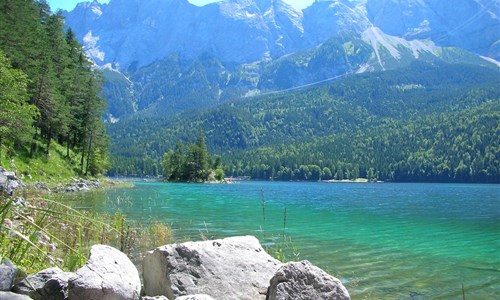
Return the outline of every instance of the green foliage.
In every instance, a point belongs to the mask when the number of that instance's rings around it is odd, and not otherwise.
[[[2,226],[0,230],[0,256],[9,258],[15,264],[29,273],[38,271],[49,266],[56,266],[69,270],[74,270],[85,264],[91,244],[97,242],[104,242],[111,243],[119,234],[116,229],[104,223],[104,218],[98,218],[89,214],[85,214],[60,203],[46,199],[30,199],[31,203],[27,206],[14,205],[12,200],[3,199],[0,206]]]
[[[3,147],[11,148],[16,144],[29,143],[34,132],[33,127],[34,120],[38,116],[38,112],[35,106],[29,103],[29,99],[27,91],[27,86],[28,80],[25,74],[21,71],[12,68],[0,49],[0,155]]]
[[[163,163],[164,177],[168,181],[206,182],[205,181],[215,179],[220,181],[224,179],[224,172],[222,169],[222,162],[219,156],[214,163],[207,149],[204,134],[202,130],[199,130],[198,137],[195,143],[190,143],[184,152],[184,145],[179,142],[176,145],[175,152],[171,150],[163,155]]]
[[[276,241],[265,250],[272,255],[276,259],[283,263],[286,263],[292,261],[301,261],[300,251],[298,247],[294,244],[290,236],[282,235],[272,239]]]
[[[71,29],[64,31],[64,21],[61,13],[51,14],[49,6],[45,1],[24,0],[10,0],[0,2],[0,66],[1,70],[0,105],[2,109],[0,117],[0,144],[7,148],[5,152],[11,159],[23,155],[27,150],[31,159],[41,155],[50,156],[53,142],[66,146],[66,156],[69,162],[75,159],[70,155],[79,156],[79,172],[83,175],[100,175],[108,168],[107,136],[101,119],[105,106],[104,100],[98,96],[101,92],[101,78],[85,55],[82,47],[77,41]]]
[[[126,216],[119,211],[112,214],[106,214],[85,210],[76,210],[64,204],[58,199],[53,199],[34,197],[28,190],[24,196],[27,202],[23,205],[14,203],[13,199],[0,198],[0,258],[7,258],[27,273],[33,273],[52,266],[57,266],[65,270],[73,271],[84,265],[89,255],[90,246],[97,244],[106,244],[116,247],[131,257],[140,255],[155,247],[169,243],[174,236],[169,226],[159,223],[153,223],[148,226],[127,222]]]
[[[200,127],[206,132],[210,152],[224,157],[226,174],[230,176],[250,176],[257,179],[306,180],[354,179],[362,177],[372,180],[401,181],[480,182],[499,182],[499,113],[498,100],[500,96],[497,87],[500,83],[497,70],[471,65],[435,63],[413,63],[408,68],[377,73],[355,75],[318,87],[305,90],[251,98],[205,111],[161,118],[132,118],[110,126],[109,131],[113,139],[112,148],[114,166],[110,173],[114,175],[123,174],[121,170],[130,170],[134,173],[145,174],[143,166],[151,169],[160,163],[161,155],[174,147],[172,141],[188,142]],[[148,163],[142,165],[145,156]]]

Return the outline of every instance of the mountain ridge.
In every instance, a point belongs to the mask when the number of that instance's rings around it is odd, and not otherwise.
[[[72,27],[97,65],[108,70],[104,73],[111,77],[106,82],[105,91],[109,104],[110,119],[115,120],[129,114],[154,106],[163,113],[175,113],[185,109],[209,107],[235,98],[319,82],[344,74],[358,73],[403,67],[413,60],[438,58],[463,62],[484,63],[464,51],[442,48],[432,39],[405,39],[405,33],[412,32],[412,27],[405,27],[385,15],[386,7],[377,7],[377,3],[394,4],[390,1],[361,0],[351,1],[343,0],[317,1],[304,10],[298,10],[279,0],[227,0],[198,7],[185,0],[150,0],[146,1],[124,0],[112,0],[107,4],[100,4],[96,1],[79,4],[73,11],[65,13],[67,26]],[[442,24],[434,21],[440,13],[435,1],[398,1],[397,10],[402,22],[409,18],[416,24],[429,17],[429,31]],[[497,3],[480,0],[461,0],[456,4],[474,2],[477,11],[462,22],[478,21],[475,15],[483,16]],[[206,70],[202,62],[208,56],[218,61],[219,67]],[[187,69],[195,73],[201,81],[191,84],[187,83]],[[387,34],[383,28],[391,32],[392,26],[406,29],[400,36]],[[490,13],[493,19],[487,19],[485,24],[500,27],[494,11]],[[173,55],[178,57],[177,62],[167,60]],[[493,64],[497,63],[493,58],[484,57]],[[481,55],[489,55],[485,49]],[[146,76],[150,82],[144,83]]]

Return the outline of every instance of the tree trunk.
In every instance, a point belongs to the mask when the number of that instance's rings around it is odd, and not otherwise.
[[[92,135],[91,133],[89,140],[89,145],[87,153],[87,160],[86,165],[85,176],[89,175],[88,174],[88,171],[90,158],[92,142]]]
[[[52,133],[50,128],[48,129],[47,138],[46,151],[45,151],[47,156],[50,155],[50,146],[52,138]]]
[[[85,146],[82,147],[82,151],[80,165],[81,168],[80,173],[83,174],[84,161],[85,153]]]

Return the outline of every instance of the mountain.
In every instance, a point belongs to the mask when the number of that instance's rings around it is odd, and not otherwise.
[[[280,0],[226,0],[199,7],[191,4],[186,0],[113,0],[106,4],[100,4],[96,1],[80,3],[74,10],[65,14],[67,25],[75,31],[98,65],[112,63],[122,71],[134,71],[172,53],[179,53],[185,59],[194,59],[205,53],[215,56],[225,63],[247,63],[278,58],[284,55],[316,46],[328,39],[341,33],[350,32],[361,33],[371,27],[376,27],[386,34],[411,40],[418,39],[431,39],[437,46],[457,47],[469,50],[478,54],[498,58],[497,43],[500,26],[498,13],[500,5],[498,0],[463,0],[451,1],[429,0],[339,0],[317,1],[303,11],[299,11]]]
[[[102,5],[97,2],[79,4],[74,10],[66,14],[67,25],[71,27],[85,44],[96,63],[100,65],[110,63],[124,71],[134,71],[172,53],[181,53],[184,59],[193,59],[204,53],[215,55],[225,62],[240,63],[274,58],[298,49],[301,45],[302,29],[301,25],[302,13],[281,1],[267,0],[240,0],[219,2],[200,7],[191,4],[186,0],[114,0]]]
[[[430,61],[437,58],[447,62],[465,62],[484,65],[485,61],[462,49],[468,49],[477,54],[489,56],[493,66],[499,51],[495,51],[500,25],[497,15],[498,1],[470,0],[453,1],[453,6],[460,7],[450,14],[451,2],[414,0],[395,1],[389,0],[340,0],[318,1],[300,12],[280,0],[226,0],[199,7],[184,0],[112,0],[107,4],[100,4],[96,1],[79,4],[73,11],[65,13],[67,26],[71,27],[97,65],[106,70],[105,96],[108,100],[110,119],[115,121],[125,116],[139,112],[147,114],[170,114],[192,109],[207,108],[245,96],[307,85],[355,73],[401,68],[416,60]]]
[[[430,41],[408,40],[384,34],[376,27],[370,27],[361,33],[346,32],[335,36],[312,48],[289,54],[273,60],[255,63],[236,65],[226,64],[217,57],[205,53],[194,60],[185,60],[178,54],[172,54],[132,73],[127,77],[116,71],[114,76],[109,75],[110,70],[106,70],[105,76],[114,80],[107,80],[105,87],[111,103],[110,112],[116,117],[121,117],[131,110],[124,111],[122,106],[135,107],[137,112],[144,116],[172,114],[193,109],[202,109],[214,107],[222,103],[234,101],[242,97],[297,88],[332,80],[351,74],[396,69],[406,66],[417,60],[431,62],[438,60],[446,62],[457,62],[488,66],[495,68],[493,64],[469,52],[456,48],[440,48]],[[123,78],[118,83],[114,78]]]
[[[336,81],[302,90],[253,97],[230,103],[223,104],[211,109],[186,112],[182,114],[152,118],[138,115],[108,127],[112,142],[113,164],[112,175],[158,175],[161,169],[160,158],[179,141],[186,143],[192,141],[201,127],[204,131],[210,152],[221,156],[226,166],[226,174],[235,176],[244,175],[259,179],[302,180],[338,179],[363,177],[391,181],[498,182],[500,176],[499,138],[496,129],[500,121],[499,92],[500,77],[497,70],[469,64],[450,64],[437,61],[432,63],[415,61],[404,68],[346,76]],[[315,177],[308,174],[313,170],[320,170]]]
[[[500,17],[500,0],[457,0],[453,1],[431,0],[408,0],[404,1],[394,0],[368,0],[366,4],[367,16],[372,24],[388,34],[402,37],[409,40],[418,39],[432,39],[437,45],[457,47],[499,60],[500,59],[499,38],[500,27],[499,23]]]
[[[199,7],[184,0],[111,0],[109,4],[83,3],[65,14],[67,26],[71,26],[107,79],[104,88],[109,105],[109,132],[112,139],[113,175],[157,175],[161,173],[160,158],[176,141],[189,142],[199,128],[204,128],[211,150],[227,159],[226,174],[290,180],[344,179],[358,176],[399,181],[435,181],[498,182],[498,149],[500,142],[494,129],[499,120],[498,93],[500,63],[496,61],[500,37],[499,0],[473,0],[440,1],[434,0],[319,0],[300,12],[280,0],[227,0]]]

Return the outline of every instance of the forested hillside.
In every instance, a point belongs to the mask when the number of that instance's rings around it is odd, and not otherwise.
[[[77,41],[73,32],[64,28],[64,22],[61,14],[52,14],[46,1],[22,0],[0,1],[0,160],[6,168],[16,168],[23,173],[37,175],[52,172],[48,175],[56,177],[61,176],[60,172],[79,173],[83,175],[97,175],[103,173],[108,165],[108,141],[102,119],[102,115],[105,108],[105,100],[100,97],[101,89],[101,77],[85,54],[83,48]],[[64,157],[64,162],[56,166],[51,164],[51,156]],[[44,163],[43,167],[35,166],[34,161]]]
[[[247,175],[257,179],[304,180],[365,178],[393,181],[490,182],[499,182],[500,174],[500,92],[497,87],[500,83],[498,70],[474,65],[414,62],[406,68],[390,71],[355,75],[318,87],[299,91],[274,94],[232,102],[210,110],[180,114],[174,117],[145,119],[138,116],[110,126],[109,131],[113,139],[113,164],[112,175],[159,175],[161,170],[160,157],[178,141],[188,142],[201,127],[205,131],[209,150],[223,158],[227,176]]]

